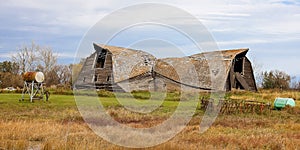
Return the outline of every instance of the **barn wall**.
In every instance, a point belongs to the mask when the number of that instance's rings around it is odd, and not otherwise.
[[[97,68],[95,67],[97,62],[96,62],[99,52],[99,50],[97,50],[97,51],[87,58],[82,69],[78,78],[76,82],[76,86],[78,87],[82,86],[93,87],[96,85],[97,86],[101,86],[107,88],[111,88],[113,82],[112,69],[112,55],[108,50],[107,52],[105,61],[104,66],[103,68]]]
[[[255,91],[257,91],[257,89],[254,76],[252,66],[250,60],[246,57],[245,56],[244,67],[244,77],[250,87],[250,90]]]
[[[229,74],[225,84],[225,89],[226,91],[230,91],[231,89],[230,78],[230,74]]]
[[[206,91],[208,90],[203,90],[189,86],[186,86],[182,84],[176,82],[171,79],[168,78],[161,75],[152,76],[151,73],[149,73],[147,74],[141,75],[131,79],[120,82],[116,85],[118,85],[124,89],[124,91],[129,92],[136,90],[134,91],[161,91],[159,92],[166,91],[179,91],[183,90],[190,91]]]
[[[138,76],[137,76],[128,80],[125,80],[121,82],[117,83],[117,85],[118,85],[127,92],[136,91],[146,91],[151,90],[152,86],[151,82],[153,79],[151,75],[151,74],[147,73],[149,74],[145,74]]]
[[[237,76],[235,71],[238,70],[242,72],[237,72],[241,74],[241,76],[246,82],[249,88],[245,90],[257,91],[255,80],[253,73],[253,71],[251,63],[247,57],[239,56],[240,59],[243,59],[243,64],[242,66],[238,65],[238,67],[242,67],[240,69],[236,69],[237,67],[237,65],[236,62],[233,62],[227,78],[225,87],[226,91],[230,91],[234,89],[243,89],[244,91],[244,87],[237,81]]]
[[[93,70],[94,72],[93,67],[94,61],[96,54],[97,53],[93,53],[91,56],[87,57],[80,73],[76,81],[75,85],[78,86],[92,86],[91,83],[92,85],[93,75]]]
[[[166,91],[164,90],[171,91],[184,91],[195,92],[206,91],[208,90],[199,89],[197,86],[197,88],[193,86],[190,86],[178,83],[171,79],[160,75],[159,75],[157,76],[156,77],[156,87],[157,91],[163,91],[161,90]]]
[[[112,71],[112,54],[108,51],[106,55],[105,64],[104,62],[104,67],[102,68],[94,68],[95,71],[94,72],[93,82],[96,84],[111,84],[113,80]],[[95,64],[94,66],[96,66]]]

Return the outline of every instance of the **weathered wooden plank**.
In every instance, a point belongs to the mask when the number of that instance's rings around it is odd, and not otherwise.
[[[230,73],[230,85],[231,89],[230,90],[234,88],[236,88],[235,85],[235,78],[234,67],[235,63],[233,61],[230,71],[229,75]]]
[[[240,73],[237,72],[235,73],[237,81],[245,88],[243,89],[250,90],[250,88],[247,82],[242,76]]]
[[[257,89],[255,81],[252,67],[251,63],[249,59],[245,57],[245,64],[244,62],[245,66],[245,72],[244,77],[250,87],[250,90],[257,91]]]

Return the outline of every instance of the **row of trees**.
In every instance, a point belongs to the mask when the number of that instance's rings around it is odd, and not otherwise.
[[[298,81],[297,82],[296,77],[292,77],[288,74],[283,71],[276,70],[272,70],[270,71],[266,71],[258,73],[255,74],[256,78],[257,85],[259,88],[268,89],[280,89],[284,90],[291,89],[295,89],[300,90],[300,81]]]
[[[3,61],[5,62],[0,62],[0,83],[1,87],[19,87],[23,86],[22,79],[22,77],[18,74],[19,70],[19,67],[17,63],[8,61]]]
[[[58,64],[57,61],[58,55],[53,52],[52,48],[40,46],[32,42],[31,45],[25,45],[18,49],[16,53],[12,55],[12,61],[5,61],[0,63],[0,84],[2,88],[11,86],[16,87],[23,87],[22,73],[30,71],[42,71],[45,75],[45,82],[46,86],[61,85],[69,88],[72,84],[72,69],[78,73],[80,69],[81,65],[77,64],[73,65],[74,64],[66,65]]]
[[[283,71],[277,70],[265,71],[261,70],[263,69],[263,65],[254,59],[252,62],[252,66],[254,71],[256,83],[258,88],[269,89],[280,89],[284,90],[289,89],[295,89],[300,90],[300,80],[296,80],[298,79],[295,77],[293,77]]]
[[[266,72],[268,71],[262,73],[263,80],[262,81],[262,88],[267,89],[290,89],[291,87],[291,76],[286,73],[282,71],[277,70],[273,70],[273,71]],[[297,87],[292,87],[295,88],[299,88]]]

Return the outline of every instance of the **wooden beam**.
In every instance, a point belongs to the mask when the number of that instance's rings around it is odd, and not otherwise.
[[[250,87],[246,81],[242,76],[240,73],[236,72],[235,74],[237,81],[245,88],[243,89],[250,90]]]
[[[235,78],[234,67],[235,63],[233,62],[231,67],[230,70],[230,90],[234,88],[236,88],[235,85]]]
[[[246,74],[245,73],[245,57],[243,57],[242,60],[242,75]]]

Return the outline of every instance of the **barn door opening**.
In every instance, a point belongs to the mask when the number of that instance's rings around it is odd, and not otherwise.
[[[234,71],[235,72],[241,73],[242,76],[244,73],[244,57],[240,58],[236,58],[235,60]]]
[[[107,52],[108,51],[103,49],[98,55],[97,60],[95,66],[95,68],[104,68],[105,61]]]

